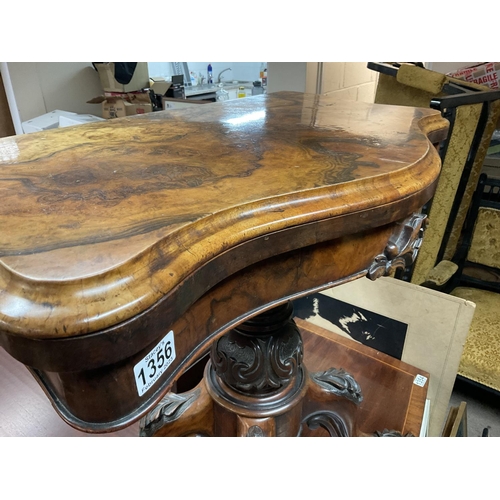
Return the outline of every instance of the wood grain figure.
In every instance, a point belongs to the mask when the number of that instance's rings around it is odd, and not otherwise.
[[[289,92],[278,93],[180,110],[166,111],[0,139],[0,346],[30,369],[63,418],[75,428],[89,432],[108,432],[124,428],[147,414],[170,390],[183,372],[219,338],[235,326],[291,298],[373,273],[375,257],[392,259],[388,244],[402,225],[432,197],[441,166],[435,145],[446,137],[448,124],[436,110],[335,101],[329,97]],[[142,395],[138,393],[134,368],[170,331],[174,332],[176,357],[165,373]],[[239,420],[238,426],[246,429],[249,424]]]

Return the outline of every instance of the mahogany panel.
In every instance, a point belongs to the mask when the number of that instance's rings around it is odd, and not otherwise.
[[[304,362],[310,372],[327,370],[332,367],[344,369],[354,377],[361,387],[364,398],[358,409],[358,427],[362,434],[371,435],[377,431],[381,432],[385,429],[419,437],[427,394],[429,373],[364,345],[336,334],[299,318],[294,318],[300,329],[304,340]],[[418,374],[427,378],[426,384],[422,387],[413,382]]]

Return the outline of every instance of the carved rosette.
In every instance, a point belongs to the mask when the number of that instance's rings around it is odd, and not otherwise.
[[[363,400],[361,388],[355,379],[349,373],[342,369],[332,368],[326,371],[313,373],[310,375],[312,380],[323,389],[327,392],[343,397],[359,405]]]
[[[383,254],[378,255],[368,270],[367,276],[373,280],[389,274],[397,268],[405,268],[411,265],[415,260],[422,242],[423,233],[428,222],[426,214],[414,214],[398,224],[396,230],[389,240]]]
[[[264,327],[251,321],[244,323],[219,339],[212,347],[211,360],[218,377],[228,386],[241,393],[254,396],[268,395],[279,391],[288,385],[291,380],[296,377],[303,358],[303,349],[301,336],[297,327],[291,318],[293,310],[290,304],[285,304],[266,316],[268,324]],[[260,319],[267,315],[259,315]]]

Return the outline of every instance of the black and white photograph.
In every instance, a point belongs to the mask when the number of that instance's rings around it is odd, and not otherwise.
[[[296,316],[305,320],[309,320],[315,316],[319,316],[336,327],[335,331],[363,344],[396,358],[401,359],[406,336],[408,328],[407,324],[359,307],[320,293],[315,293],[294,301],[294,311]]]

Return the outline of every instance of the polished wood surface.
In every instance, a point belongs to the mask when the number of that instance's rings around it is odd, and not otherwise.
[[[437,111],[349,102],[336,102],[328,97],[282,92],[184,110],[154,113],[0,140],[0,225],[4,229],[0,241],[0,345],[32,371],[65,420],[80,429],[97,432],[119,429],[138,419],[161,399],[185,368],[231,327],[289,298],[369,274],[376,256],[392,255],[385,250],[399,223],[427,202],[434,192],[441,163],[433,144],[445,138],[448,125]],[[175,333],[177,358],[152,390],[139,397],[131,369],[171,328]]]
[[[398,432],[404,435],[409,433],[414,436],[419,436],[422,422],[430,375],[425,371],[347,338],[341,336],[306,321],[296,318],[296,323],[300,327],[304,341],[305,363],[310,371],[318,371],[328,369],[331,365],[340,366],[353,375],[363,390],[363,401],[359,406],[358,425],[360,435],[369,435],[385,429]],[[421,375],[427,378],[425,385],[421,386],[414,383],[416,375]]]
[[[2,234],[0,250],[0,324],[4,333],[40,338],[61,338],[97,331],[137,315],[172,291],[180,282],[222,252],[264,234],[308,223],[371,209],[412,196],[429,188],[439,172],[439,157],[424,136],[442,132],[446,127],[439,113],[429,110],[371,105],[363,103],[337,102],[324,97],[282,93],[181,111],[169,111],[3,139],[0,143],[0,227],[9,229]]]

